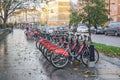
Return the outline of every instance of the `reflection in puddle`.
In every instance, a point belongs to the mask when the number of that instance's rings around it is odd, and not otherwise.
[[[3,55],[8,55],[8,49],[7,51],[8,47],[8,44],[6,38],[1,41],[0,42],[0,54],[3,58]]]
[[[7,52],[8,46],[8,45],[7,41],[4,41],[4,54],[7,55],[8,55],[8,50]]]

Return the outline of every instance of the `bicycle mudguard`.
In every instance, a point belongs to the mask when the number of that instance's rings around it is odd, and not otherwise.
[[[38,42],[40,43],[45,39],[39,39]]]
[[[51,44],[46,45],[45,47],[48,49],[53,46],[54,46],[54,45],[50,43]]]
[[[46,48],[52,46],[54,44],[48,43],[44,44],[44,45]]]
[[[47,41],[43,41],[43,43],[42,43],[44,46],[51,45],[51,43]]]
[[[44,45],[49,42],[45,40],[44,40],[40,43]]]
[[[38,31],[34,31],[34,34],[39,34],[39,32]]]
[[[51,46],[47,49],[51,51],[52,51],[56,49],[57,48],[59,47],[57,46]]]
[[[54,54],[61,54],[65,56],[69,56],[69,55],[68,51],[67,51],[62,48],[59,48],[53,51]]]

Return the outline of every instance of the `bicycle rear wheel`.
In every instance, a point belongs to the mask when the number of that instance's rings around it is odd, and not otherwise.
[[[83,53],[81,55],[82,62],[84,65],[88,65],[88,62],[90,57],[89,53],[90,55],[90,51],[87,49],[85,49]],[[99,53],[95,48],[94,50],[95,61],[95,65],[99,60]]]

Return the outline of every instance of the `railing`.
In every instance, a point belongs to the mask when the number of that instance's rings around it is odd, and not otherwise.
[[[5,36],[11,32],[11,29],[9,28],[5,28],[7,29],[0,29],[0,40],[4,38]]]
[[[4,30],[5,29],[0,29],[0,35],[3,34]]]

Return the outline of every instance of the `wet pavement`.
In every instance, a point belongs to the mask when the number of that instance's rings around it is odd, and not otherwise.
[[[120,80],[120,59],[116,58],[110,58],[102,54],[100,54],[100,60],[98,64],[93,68],[88,68],[78,62],[76,62],[72,65],[68,64],[64,69],[57,69],[55,68],[44,58],[39,50],[37,50],[35,46],[35,42],[31,40],[27,40],[23,30],[16,29],[14,32],[8,35],[7,38],[0,42],[0,80]]]

